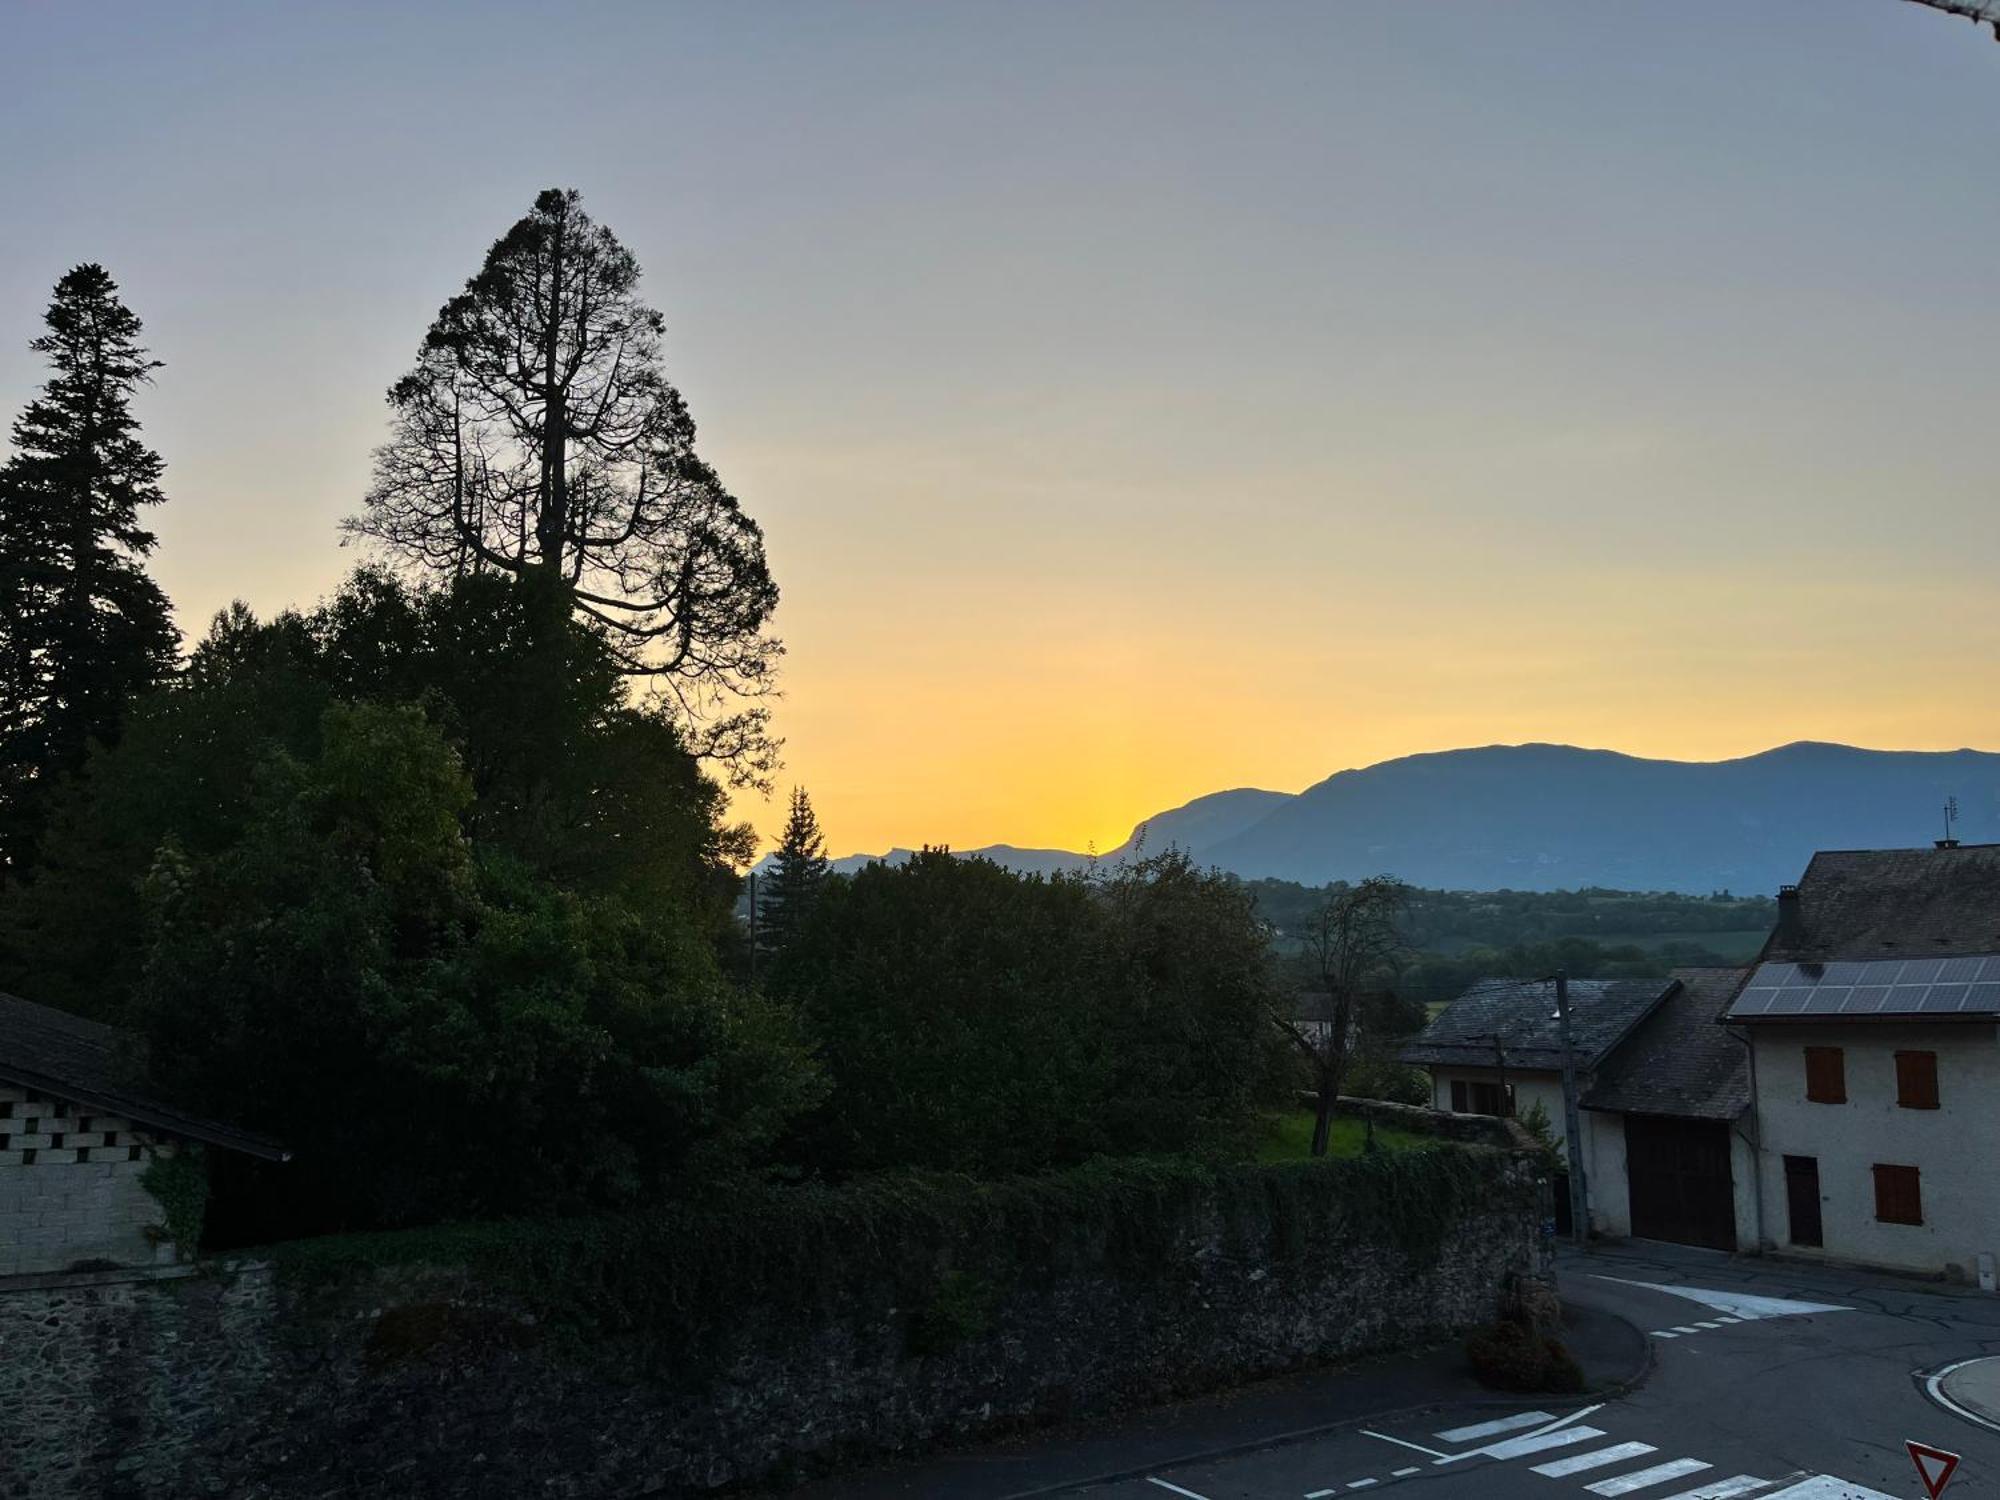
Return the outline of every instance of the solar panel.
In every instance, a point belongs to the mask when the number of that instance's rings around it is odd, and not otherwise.
[[[1801,1016],[1924,1016],[2000,1014],[2000,955],[1828,962],[1823,964],[1772,962],[1759,965],[1730,1008],[1729,1018]]]

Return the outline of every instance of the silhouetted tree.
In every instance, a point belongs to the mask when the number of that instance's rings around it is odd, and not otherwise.
[[[1915,3],[1989,27],[1997,40],[2000,40],[2000,0],[1914,0]]]
[[[167,599],[141,566],[156,538],[139,524],[139,508],[161,502],[162,459],[143,443],[128,398],[158,365],[138,342],[142,323],[119,299],[117,285],[101,266],[86,263],[61,277],[46,316],[47,331],[29,345],[49,362],[50,379],[13,425],[14,452],[0,473],[0,859],[17,874],[31,858],[53,779],[80,766],[92,741],[114,741],[128,700],[172,671],[178,643]]]
[[[791,793],[790,812],[771,870],[760,883],[756,941],[766,953],[781,953],[794,942],[822,892],[829,870],[824,837],[805,788],[797,787]]]
[[[648,677],[675,706],[698,753],[726,763],[737,781],[762,781],[776,760],[765,709],[741,704],[769,692],[781,646],[766,630],[779,594],[767,568],[760,529],[694,451],[694,422],[661,368],[662,315],[638,299],[639,265],[614,235],[583,212],[576,192],[550,189],[489,251],[481,270],[441,309],[426,335],[416,366],[389,390],[393,435],[379,451],[365,510],[347,524],[412,564],[449,575],[488,570],[555,579],[568,606],[602,626],[626,673]]]
[[[1333,1108],[1353,1056],[1363,1010],[1371,999],[1379,997],[1404,948],[1398,926],[1409,888],[1392,877],[1378,875],[1351,886],[1333,886],[1319,906],[1304,939],[1316,988],[1295,1000],[1274,1018],[1307,1059],[1314,1085],[1316,1116],[1310,1154],[1316,1157],[1326,1154]]]

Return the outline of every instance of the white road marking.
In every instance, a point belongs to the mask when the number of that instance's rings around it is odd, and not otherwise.
[[[1327,1488],[1307,1493],[1303,1500],[1325,1500],[1339,1492],[1333,1488]]]
[[[1725,1315],[1719,1315],[1714,1321],[1719,1324],[1735,1324],[1743,1320],[1737,1317]]]
[[[1665,1500],[1728,1500],[1760,1490],[1779,1482],[1746,1475],[1738,1475],[1722,1480],[1710,1482],[1665,1498]]]
[[[1148,1476],[1148,1482],[1154,1485],[1184,1497],[1188,1500],[1208,1500],[1208,1498],[1197,1493],[1156,1477]]]
[[[1439,1461],[1444,1461],[1450,1456],[1416,1443],[1371,1430],[1363,1429],[1360,1434],[1420,1452]]]
[[[1484,1438],[1554,1420],[1551,1414],[1541,1411],[1529,1411],[1477,1424],[1440,1431],[1433,1434],[1438,1440],[1453,1444]]]
[[[1350,1482],[1345,1486],[1347,1490],[1357,1490],[1373,1486],[1377,1483],[1376,1479],[1369,1477]]]
[[[1514,1412],[1514,1416],[1501,1416],[1489,1422],[1474,1422],[1470,1428],[1447,1428],[1442,1432],[1432,1432],[1431,1436],[1440,1442],[1471,1442],[1476,1438],[1498,1438],[1502,1432],[1513,1432],[1519,1428],[1532,1428],[1536,1422],[1552,1422],[1556,1419],[1546,1412]]]
[[[1675,1325],[1674,1332],[1681,1334],[1691,1335],[1699,1331],[1696,1327],[1689,1325]]]
[[[1896,1497],[1829,1475],[1818,1475],[1764,1497],[1764,1500],[1898,1500]]]
[[[1622,1495],[1697,1473],[1712,1467],[1708,1462],[1692,1458],[1681,1458],[1628,1474],[1599,1481],[1585,1486],[1589,1492],[1606,1497]]]
[[[1651,1335],[1652,1337],[1666,1339],[1673,1339],[1678,1337],[1679,1335],[1669,1330],[1654,1330]]]
[[[1529,1437],[1563,1427],[1580,1420],[1603,1408],[1604,1403],[1595,1403],[1560,1417],[1552,1418],[1542,1427],[1522,1436]],[[1439,1466],[1470,1458],[1494,1455],[1499,1448],[1509,1447],[1508,1442],[1487,1447],[1466,1449],[1454,1454],[1437,1457],[1435,1461]]]
[[[1643,1456],[1657,1451],[1654,1445],[1641,1442],[1628,1442],[1535,1466],[1532,1471],[1545,1477],[1560,1478],[1592,1468]]]
[[[1497,1443],[1476,1451],[1497,1460],[1505,1460],[1552,1448],[1571,1446],[1576,1443],[1606,1436],[1601,1430],[1586,1426],[1580,1426],[1535,1433]]]
[[[1409,1466],[1392,1471],[1391,1478],[1403,1478],[1421,1472],[1419,1466]]]
[[[1847,1306],[1761,1296],[1740,1292],[1645,1282],[1593,1273],[1597,1278],[1656,1291],[1698,1302],[1718,1312],[1732,1315],[1741,1322],[1761,1318],[1854,1310]]]
[[[1697,1323],[1693,1326],[1702,1329],[1712,1330],[1722,1325],[1718,1321],[1702,1321]]]

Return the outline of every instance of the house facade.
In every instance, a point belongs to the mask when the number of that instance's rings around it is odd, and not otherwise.
[[[1744,1047],[1717,1024],[1747,971],[1703,968],[1675,970],[1667,980],[1571,981],[1569,985],[1586,1205],[1591,1233],[1616,1239],[1632,1235],[1729,1250],[1756,1245],[1757,1196],[1748,1059]],[[1431,1072],[1434,1107],[1460,1113],[1545,1115],[1558,1150],[1567,1150],[1559,1036],[1551,982],[1486,979],[1451,1004],[1402,1056]],[[1558,1182],[1558,1231],[1567,1232],[1567,1183]]]
[[[268,1138],[186,1114],[132,1083],[137,1055],[133,1038],[113,1028],[0,993],[0,1277],[171,1264],[176,1255],[164,1205],[148,1186],[154,1166],[197,1148],[229,1150],[269,1160],[285,1160],[286,1151]]]
[[[1566,1150],[1562,1041],[1552,980],[1485,979],[1475,984],[1443,1010],[1399,1056],[1404,1063],[1424,1067],[1430,1075],[1434,1108],[1459,1113],[1545,1118],[1558,1151]],[[1576,980],[1568,984],[1572,1048],[1580,1093],[1587,1093],[1612,1055],[1680,986],[1675,980]],[[1626,1234],[1622,1187],[1623,1141],[1603,1116],[1582,1112],[1579,1122],[1589,1220],[1593,1233]],[[1569,1232],[1569,1197],[1566,1172],[1557,1181],[1555,1196],[1558,1232]],[[1605,1192],[1606,1173],[1617,1175],[1618,1189]]]
[[[1990,1285],[2000,1245],[2000,1186],[1992,1166],[2000,1157],[2000,846],[1945,843],[1929,850],[1826,851],[1814,856],[1798,885],[1781,892],[1778,926],[1725,1018],[1750,1049],[1759,1147],[1761,1243],[1789,1254],[1909,1269]]]

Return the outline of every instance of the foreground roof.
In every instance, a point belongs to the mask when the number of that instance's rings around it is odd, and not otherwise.
[[[1813,961],[1981,955],[2000,952],[2000,844],[1924,849],[1825,851],[1814,854],[1795,892],[1781,892],[1779,921],[1761,956],[1767,960]]]
[[[166,1134],[199,1141],[268,1160],[287,1160],[290,1151],[271,1138],[191,1115],[163,1101],[136,1081],[138,1045],[131,1033],[0,992],[0,1081],[127,1119]]]
[[[1681,987],[1646,1018],[1606,1062],[1581,1104],[1586,1108],[1624,1113],[1732,1120],[1745,1113],[1751,1102],[1748,1051],[1744,1044],[1719,1024],[1750,971],[1734,967],[1677,968],[1671,974]]]
[[[1551,1070],[1562,1067],[1560,1028],[1555,1016],[1554,981],[1489,978],[1478,981],[1435,1018],[1400,1054],[1401,1061],[1412,1064],[1493,1067],[1501,1059],[1508,1068]],[[1678,979],[1572,980],[1568,984],[1573,1045],[1578,1066],[1593,1069],[1679,985]]]

